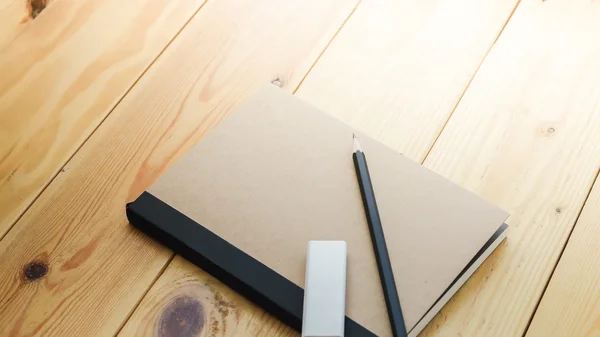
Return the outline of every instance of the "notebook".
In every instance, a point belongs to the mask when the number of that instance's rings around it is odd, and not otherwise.
[[[415,337],[507,235],[506,212],[367,136],[273,85],[265,85],[242,103],[178,162],[164,173],[145,193],[161,201],[193,223],[208,230],[276,273],[291,285],[302,287],[305,279],[306,247],[309,240],[343,240],[347,242],[348,261],[347,268],[346,317],[377,336],[391,336],[387,312],[352,158],[353,133],[357,134],[367,158],[407,329]],[[148,222],[152,215],[142,216]]]

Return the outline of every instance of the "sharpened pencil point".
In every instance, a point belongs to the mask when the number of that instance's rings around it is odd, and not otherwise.
[[[359,142],[358,141],[358,140],[355,134],[353,133],[354,150],[354,152],[361,151],[362,153],[362,150]]]

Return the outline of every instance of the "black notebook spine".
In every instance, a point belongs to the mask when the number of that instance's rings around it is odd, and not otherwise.
[[[132,203],[127,204],[126,213],[131,224],[155,240],[163,244],[195,265],[201,268],[266,311],[297,331],[301,331],[302,325],[303,299],[303,289],[276,272],[170,206],[148,192],[145,192]],[[376,335],[346,316],[345,327],[345,337],[372,337]]]

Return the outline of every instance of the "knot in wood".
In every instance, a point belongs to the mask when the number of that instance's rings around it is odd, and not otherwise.
[[[29,281],[34,281],[39,279],[43,277],[47,274],[48,270],[48,266],[44,263],[39,261],[32,261],[24,267],[23,272],[25,279]]]

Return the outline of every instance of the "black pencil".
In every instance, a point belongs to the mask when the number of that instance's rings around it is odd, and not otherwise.
[[[361,192],[364,207],[368,223],[384,295],[393,336],[396,337],[406,337],[407,333],[397,292],[396,286],[380,218],[373,188],[367,164],[366,158],[355,135],[353,135],[354,141],[354,149],[353,158],[357,177]]]

